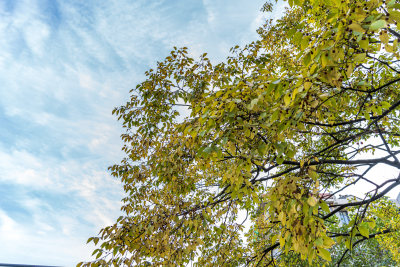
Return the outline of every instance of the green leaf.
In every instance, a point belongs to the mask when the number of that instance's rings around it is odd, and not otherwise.
[[[302,33],[298,31],[298,32],[295,33],[294,37],[294,41],[296,45],[299,45],[303,37],[303,34]]]
[[[367,226],[363,225],[358,225],[358,229],[361,235],[368,238],[369,236],[369,230]]]
[[[388,0],[387,7],[389,8],[393,7],[396,2],[396,0],[390,0],[389,2]]]
[[[304,56],[303,61],[304,65],[307,66],[309,65],[311,61],[311,57],[310,53],[308,53]]]
[[[355,61],[358,62],[364,61],[366,57],[366,53],[359,53],[361,54],[357,54],[354,58]]]
[[[301,41],[301,49],[303,50],[307,47],[309,46],[310,38],[308,37],[304,37]]]
[[[96,259],[100,258],[102,255],[103,254],[102,251],[99,251],[96,256]]]
[[[345,245],[347,249],[351,250],[352,249],[351,242],[351,241],[348,237],[345,241]]]
[[[252,100],[249,106],[249,109],[252,110],[254,109],[255,105],[257,105],[258,101],[258,98],[256,98]]]
[[[369,28],[371,31],[375,31],[380,29],[386,27],[386,21],[384,20],[378,20],[374,22],[369,26]]]
[[[266,151],[267,147],[267,145],[262,141],[261,141],[258,147],[258,151],[260,155],[264,155]]]
[[[317,247],[322,247],[323,245],[323,239],[324,238],[320,237],[314,242]]]
[[[330,211],[330,208],[329,207],[325,201],[320,201],[319,205],[322,209],[324,211],[327,213],[331,212]]]
[[[370,120],[370,113],[367,111],[365,111],[364,114],[364,116],[366,120]]]
[[[289,158],[293,158],[296,153],[296,151],[291,149],[288,149],[286,153],[287,157]]]
[[[210,154],[213,150],[214,149],[210,146],[208,147],[206,147],[203,151],[203,153],[208,154]]]

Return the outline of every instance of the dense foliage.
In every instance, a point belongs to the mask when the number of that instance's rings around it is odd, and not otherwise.
[[[386,232],[390,229],[399,229],[400,218],[398,208],[393,202],[385,197],[370,205],[374,206],[368,211],[369,215],[364,220],[373,225],[374,232],[378,234],[376,236],[365,233],[365,235],[357,234],[353,236],[352,244],[348,243],[342,241],[340,236],[347,233],[349,228],[348,221],[341,220],[340,216],[331,218],[331,221],[326,223],[327,227],[327,232],[337,241],[329,250],[332,261],[326,262],[322,259],[316,259],[311,266],[319,266],[323,265],[328,266],[380,266],[393,267],[398,266],[399,258],[399,249],[398,242],[393,242],[393,238],[399,240],[399,231],[394,231],[388,235],[380,235],[379,233],[383,231]],[[277,260],[277,265],[286,266],[306,267],[311,265],[305,260],[301,260],[298,254],[292,252],[281,255]],[[345,211],[349,216],[350,222],[357,220],[358,212],[356,207],[352,207]],[[387,226],[390,222],[390,227]],[[365,231],[365,229],[360,230]]]
[[[200,266],[287,265],[286,260],[296,260],[311,265],[321,265],[331,261],[332,254],[339,264],[344,261],[352,248],[374,238],[399,261],[399,234],[398,211],[393,208],[377,223],[384,202],[377,202],[400,183],[400,175],[394,178],[389,175],[384,183],[380,183],[368,174],[377,167],[400,171],[400,163],[398,159],[400,87],[398,40],[400,36],[400,3],[394,0],[289,0],[290,7],[282,18],[274,23],[266,22],[258,31],[260,39],[242,48],[235,47],[225,62],[213,66],[205,53],[197,61],[189,56],[186,48],[174,49],[168,57],[146,73],[147,79],[131,91],[131,98],[125,105],[113,110],[127,131],[122,136],[126,157],[121,163],[110,168],[113,175],[122,181],[127,194],[122,209],[124,213],[114,225],[102,229],[99,236],[88,240],[101,245],[94,252],[97,260],[84,266],[112,265],[151,265],[182,266],[192,262]],[[328,191],[331,196],[360,183],[369,184],[371,189],[364,199],[330,206],[325,202]],[[336,214],[346,209],[352,209],[352,221],[344,226],[334,227]],[[334,243],[346,246],[335,250]],[[263,9],[270,9],[268,2]]]

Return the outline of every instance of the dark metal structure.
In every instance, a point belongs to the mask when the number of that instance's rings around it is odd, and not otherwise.
[[[60,266],[51,266],[39,265],[35,265],[19,264],[14,264],[0,263],[0,267],[62,267]]]

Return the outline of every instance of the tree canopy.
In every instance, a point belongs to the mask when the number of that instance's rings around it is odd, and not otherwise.
[[[400,70],[399,62],[400,2],[393,0],[289,0],[289,7],[282,18],[274,22],[268,21],[258,30],[259,40],[242,47],[235,46],[224,63],[212,64],[206,53],[196,60],[189,55],[187,48],[174,49],[168,57],[146,73],[146,80],[135,87],[128,102],[113,111],[127,131],[122,136],[126,156],[121,163],[110,167],[113,176],[122,181],[126,195],[122,209],[124,213],[114,224],[101,230],[99,236],[90,238],[98,247],[93,253],[98,259],[82,266],[116,265],[159,266],[183,266],[192,263],[202,266],[245,266],[286,265],[294,260],[310,265],[329,265],[333,256],[338,264],[344,261],[353,248],[374,238],[399,261],[399,214],[396,208],[381,209],[389,204],[382,198],[400,184],[399,140]],[[363,199],[341,204],[328,205],[325,199],[365,182],[372,188]],[[338,227],[337,213],[347,209],[353,213],[349,224]],[[393,170],[399,174],[394,177],[381,172],[381,178],[369,174],[376,168]],[[335,244],[344,244],[343,250],[333,250]],[[263,10],[270,11],[273,5],[266,3]]]

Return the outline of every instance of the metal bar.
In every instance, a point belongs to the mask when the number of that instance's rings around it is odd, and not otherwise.
[[[14,264],[0,263],[0,267],[62,267],[60,266],[51,266],[39,265],[35,265],[19,264]]]

